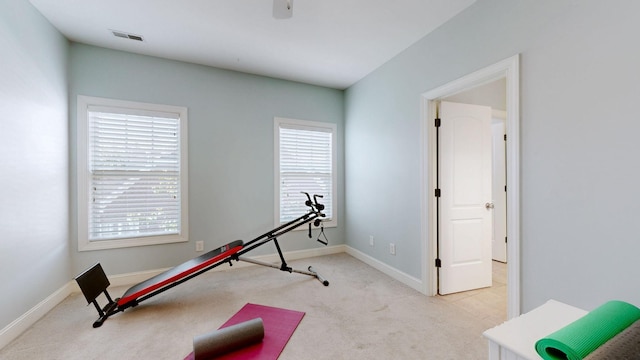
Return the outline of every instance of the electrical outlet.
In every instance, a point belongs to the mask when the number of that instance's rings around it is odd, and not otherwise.
[[[389,251],[390,249],[390,254],[395,255],[396,253],[396,248],[394,243],[390,243]]]
[[[369,244],[372,248],[374,245],[374,239],[373,235],[370,235],[369,238]]]
[[[203,241],[196,241],[196,251],[199,252],[204,251],[204,245]]]

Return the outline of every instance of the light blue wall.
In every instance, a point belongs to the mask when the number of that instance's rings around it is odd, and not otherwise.
[[[639,3],[634,1],[560,0],[521,1],[505,0],[481,0],[346,91],[345,92],[75,44],[69,47],[65,39],[24,0],[8,0],[0,3],[0,48],[2,52],[0,72],[0,111],[7,117],[1,121],[0,184],[6,198],[0,204],[0,293],[6,294],[0,313],[1,329],[97,260],[112,274],[165,267],[195,255],[193,240],[205,240],[207,250],[236,238],[248,239],[273,226],[273,116],[279,116],[338,123],[339,135],[339,170],[347,180],[339,179],[339,227],[328,231],[332,243],[346,243],[414,277],[420,277],[420,94],[517,53],[521,53],[522,301],[525,312],[551,298],[589,309],[613,297],[640,305],[640,294],[633,282],[640,274],[636,258],[640,250],[638,230],[640,168],[638,164],[640,124],[634,106],[640,96],[640,52],[637,45]],[[75,194],[75,100],[77,94],[188,106],[190,118],[190,243],[81,253],[76,251]],[[287,251],[320,246],[300,233],[283,240]],[[388,254],[387,243],[396,242],[397,256]],[[377,247],[368,247],[368,235],[375,235]]]
[[[2,296],[0,310],[0,330],[69,281],[71,277],[69,246],[68,169],[67,42],[28,2],[21,0],[2,0],[0,4],[0,127],[0,185],[2,196],[0,203],[0,292]]]
[[[99,260],[107,273],[116,274],[174,266],[182,261],[196,256],[194,241],[203,240],[207,251],[236,239],[250,240],[274,227],[274,116],[336,123],[338,127],[338,228],[325,229],[332,245],[344,243],[344,176],[343,137],[344,95],[342,91],[246,74],[73,43],[70,54],[71,139],[75,139],[77,94],[83,95],[184,106],[189,110],[189,217],[190,241],[186,243],[101,251],[77,252],[76,201],[75,142],[71,142],[72,156],[72,223],[73,271],[78,272]],[[287,234],[280,243],[285,251],[316,248],[322,245],[306,237],[306,231]],[[276,249],[270,244],[253,251],[248,255],[273,253]]]
[[[375,71],[346,92],[346,164],[347,244],[415,277],[420,277],[420,94],[521,52],[521,116],[522,308],[526,311],[552,298],[588,309],[614,297],[640,305],[640,292],[635,280],[640,277],[637,258],[640,253],[640,236],[636,225],[640,214],[640,168],[638,164],[640,123],[636,108],[640,93],[640,50],[638,44],[640,3],[635,1],[559,0],[532,1],[478,0],[474,5]],[[396,242],[398,255],[390,256],[386,246],[368,247],[368,234],[374,235],[377,242]]]

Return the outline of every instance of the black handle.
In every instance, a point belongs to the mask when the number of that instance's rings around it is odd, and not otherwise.
[[[305,192],[301,192],[301,193],[306,195],[307,199],[305,202],[305,205],[313,208],[313,204],[311,200],[311,198],[309,194],[310,193]]]
[[[314,198],[315,206],[318,211],[320,211],[324,210],[325,206],[322,204],[318,203],[317,197],[322,198],[323,198],[323,195],[320,195],[316,194],[312,197]]]

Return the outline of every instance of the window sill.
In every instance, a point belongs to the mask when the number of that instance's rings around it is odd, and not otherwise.
[[[89,251],[113,249],[134,247],[165,244],[185,242],[188,242],[188,237],[184,235],[169,235],[165,236],[158,236],[135,238],[131,238],[112,240],[100,240],[96,241],[80,240],[78,243],[78,251]]]

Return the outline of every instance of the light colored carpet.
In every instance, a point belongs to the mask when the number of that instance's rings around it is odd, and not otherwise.
[[[311,277],[255,266],[206,273],[108,319],[101,328],[91,328],[97,314],[93,305],[87,306],[82,294],[71,295],[22,335],[0,351],[0,359],[182,359],[191,352],[193,337],[216,329],[248,302],[307,312],[279,359],[483,359],[487,357],[487,342],[481,335],[483,331],[503,322],[506,316],[505,281],[498,277],[492,288],[442,297],[427,297],[372,268],[347,254],[338,254],[289,262],[294,268],[305,269],[310,264],[331,282],[327,288]],[[109,288],[112,297],[119,297],[127,288]]]

